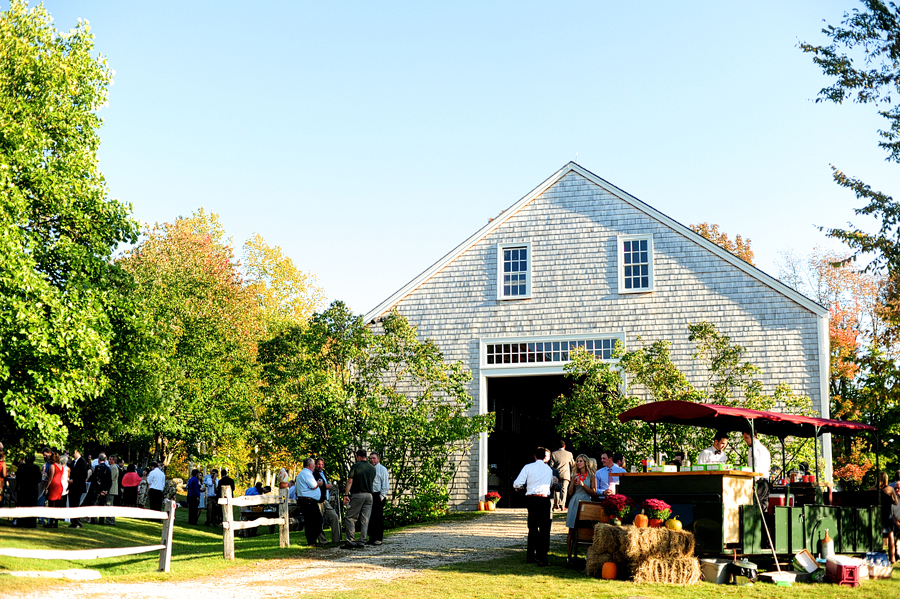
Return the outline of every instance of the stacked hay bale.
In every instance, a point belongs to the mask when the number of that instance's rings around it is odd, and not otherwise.
[[[637,583],[651,582],[655,583],[694,584],[700,580],[700,565],[694,554],[695,540],[692,533],[661,528],[637,528],[633,526],[616,526],[598,523],[595,528],[592,546],[587,549],[587,574],[599,578],[604,562],[616,563],[619,578],[631,579]]]

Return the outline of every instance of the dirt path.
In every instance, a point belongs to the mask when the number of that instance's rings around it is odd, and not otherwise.
[[[19,596],[23,599],[78,599],[118,597],[164,599],[175,597],[190,599],[246,599],[250,594],[256,598],[282,598],[307,593],[350,589],[372,580],[387,581],[415,575],[422,571],[449,563],[492,559],[513,551],[521,551],[525,544],[527,531],[525,510],[502,510],[468,521],[443,523],[401,531],[386,538],[382,546],[350,551],[333,548],[312,550],[303,558],[267,560],[254,565],[228,570],[227,574],[176,582],[161,581],[133,583],[99,582],[68,584],[57,590],[47,590]],[[565,543],[565,521],[556,519],[553,525],[551,543]]]

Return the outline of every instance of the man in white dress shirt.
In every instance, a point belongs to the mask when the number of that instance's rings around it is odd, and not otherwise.
[[[752,467],[754,472],[760,473],[763,475],[756,478],[756,492],[763,512],[765,513],[768,507],[768,500],[770,491],[769,482],[769,475],[771,467],[771,458],[770,453],[766,447],[762,445],[758,438],[753,439],[749,433],[743,432],[743,441],[748,445],[748,464]],[[752,456],[751,453],[751,441],[752,443]]]
[[[380,455],[376,452],[370,452],[370,464],[375,467],[376,473],[372,491],[373,497],[373,504],[368,531],[369,539],[366,544],[375,546],[382,545],[383,541],[384,527],[384,510],[386,499],[390,489],[389,478],[389,473],[385,466],[380,463]]]
[[[697,461],[698,464],[725,464],[727,459],[725,452],[728,442],[728,433],[723,431],[717,431],[714,438],[712,446],[701,451],[698,456]]]
[[[526,494],[526,500],[528,531],[526,558],[526,563],[535,563],[540,567],[548,566],[548,556],[552,518],[551,486],[554,482],[553,470],[544,462],[547,451],[544,447],[537,447],[534,452],[535,461],[525,466],[513,483],[514,488]]]

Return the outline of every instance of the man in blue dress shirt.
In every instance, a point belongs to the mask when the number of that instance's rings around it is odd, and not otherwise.
[[[314,475],[315,461],[312,457],[304,460],[304,467],[297,477],[295,486],[299,504],[304,518],[304,530],[308,545],[313,546],[319,546],[318,539],[322,529],[322,516],[319,508],[318,501],[321,495],[320,487],[324,485],[321,481],[317,481]]]
[[[614,493],[610,488],[610,483],[617,484],[620,478],[614,475],[626,472],[626,470],[614,463],[613,459],[614,455],[612,451],[604,451],[601,455],[601,461],[603,465],[596,473],[597,491],[597,495],[609,495]]]

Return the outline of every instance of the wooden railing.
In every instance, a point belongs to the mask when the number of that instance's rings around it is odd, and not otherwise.
[[[289,506],[297,502],[288,498],[288,489],[279,489],[277,495],[264,495],[233,497],[230,485],[224,488],[224,497],[218,500],[218,504],[223,508],[223,549],[224,559],[235,560],[234,531],[239,530],[256,528],[260,526],[273,525],[279,525],[279,548],[288,548],[290,544],[289,528],[290,524]],[[269,505],[277,504],[279,508],[277,518],[259,518],[247,521],[234,521],[233,507],[243,507]]]
[[[47,550],[8,548],[0,547],[0,555],[13,557],[50,560],[81,560],[116,557],[155,551],[159,551],[159,571],[170,572],[176,502],[165,500],[163,511],[127,507],[97,506],[63,508],[55,507],[32,507],[0,508],[0,518],[48,518],[52,519],[123,518],[162,520],[163,525],[160,545],[111,548],[97,548],[82,550]]]

